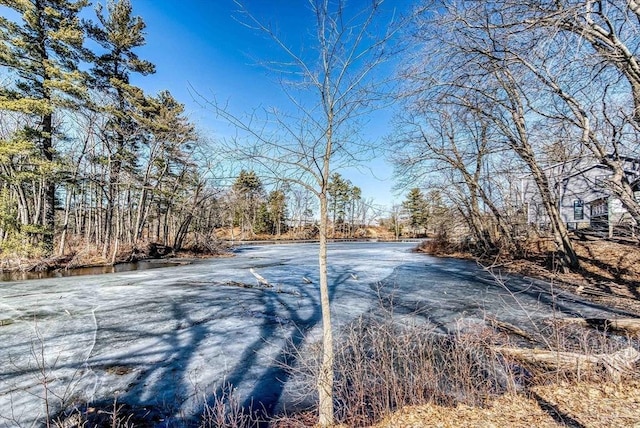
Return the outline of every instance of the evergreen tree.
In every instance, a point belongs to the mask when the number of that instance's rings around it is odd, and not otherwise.
[[[280,236],[286,226],[285,222],[287,217],[286,202],[286,194],[281,190],[275,190],[269,193],[267,200],[269,216],[269,220],[271,227],[270,233]]]
[[[3,1],[2,5],[11,9],[21,17],[21,22],[14,22],[5,17],[0,17],[0,65],[7,70],[10,84],[0,89],[0,109],[14,111],[23,115],[12,140],[0,142],[2,152],[9,155],[11,160],[30,158],[31,167],[27,174],[32,182],[40,183],[34,187],[19,179],[13,182],[14,190],[19,194],[20,218],[24,231],[42,233],[45,252],[52,253],[55,213],[56,173],[56,154],[54,148],[54,139],[61,131],[54,126],[54,114],[62,109],[73,105],[73,98],[83,95],[85,89],[83,75],[78,69],[78,63],[86,52],[82,47],[84,35],[77,15],[87,4],[87,0],[23,0],[19,1]],[[25,172],[25,164],[8,166]],[[30,205],[26,199],[29,192],[33,201]]]
[[[139,186],[139,192],[133,240],[134,244],[141,236],[150,210],[151,200],[160,198],[164,200],[164,210],[174,209],[176,201],[192,190],[197,193],[200,183],[196,168],[191,159],[191,150],[196,136],[194,127],[184,115],[184,105],[178,102],[169,91],[161,91],[157,97],[146,97],[144,103],[146,107],[141,111],[133,111],[132,119],[140,126],[140,132],[145,135],[140,139],[145,141],[146,151],[138,156],[138,163],[146,162],[146,165],[141,165],[142,171],[136,175]],[[187,227],[191,216],[183,228]],[[169,238],[164,235],[164,242]],[[140,97],[145,96],[140,92]]]
[[[269,213],[269,208],[267,202],[261,202],[257,210],[256,218],[253,224],[253,232],[257,234],[264,234],[271,233],[272,225]]]
[[[350,199],[350,194],[351,182],[342,178],[342,177],[338,172],[331,175],[330,181],[327,187],[328,200],[329,200],[328,204],[332,213],[332,220],[335,233],[337,224],[343,224],[346,216],[347,206]]]
[[[130,0],[108,0],[106,16],[101,5],[95,7],[99,25],[89,22],[85,23],[88,35],[103,48],[104,52],[94,57],[94,65],[91,71],[94,87],[109,95],[112,103],[103,109],[110,116],[104,137],[109,151],[109,179],[107,197],[107,206],[105,222],[105,254],[113,237],[113,220],[119,188],[122,167],[135,168],[137,153],[141,140],[138,131],[140,124],[136,122],[133,111],[143,112],[149,104],[147,99],[139,88],[130,85],[130,74],[135,73],[146,75],[156,72],[153,63],[139,59],[134,50],[145,44],[144,30],[146,26],[142,19],[133,15],[132,6]]]
[[[349,224],[350,230],[350,236],[353,237],[354,232],[356,225],[355,226],[356,218],[356,213],[358,205],[362,198],[362,192],[360,188],[356,186],[350,187],[349,196],[350,200],[349,201],[350,220]]]
[[[247,231],[254,233],[254,229],[258,215],[258,210],[264,194],[262,182],[254,171],[248,171],[242,170],[233,185],[232,189],[235,195],[235,216],[236,222],[240,225],[242,234]]]
[[[409,224],[415,235],[418,229],[426,227],[428,216],[428,204],[423,194],[419,188],[412,188],[408,194],[406,199],[402,204],[404,208],[409,216]]]

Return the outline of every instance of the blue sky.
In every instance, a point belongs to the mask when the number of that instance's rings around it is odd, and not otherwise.
[[[273,59],[279,52],[264,35],[239,23],[238,6],[231,0],[132,0],[135,14],[141,16],[147,25],[147,45],[137,51],[139,56],[154,63],[158,69],[155,75],[133,79],[135,83],[151,94],[167,88],[186,106],[190,116],[205,133],[216,139],[232,133],[227,125],[216,120],[212,111],[202,108],[194,98],[190,87],[205,97],[227,101],[235,112],[246,112],[258,107],[286,107],[286,102],[274,75],[258,64],[259,60]],[[293,46],[302,46],[312,24],[307,0],[250,0],[245,3],[248,9],[263,20],[277,27],[285,40]],[[363,189],[364,198],[373,198],[377,204],[386,205],[401,201],[402,196],[393,196],[392,168],[383,159],[375,159],[362,168],[337,171]],[[390,111],[378,112],[367,127],[365,138],[379,139],[390,132]],[[387,0],[387,6],[406,10],[411,1]],[[359,8],[369,0],[351,0],[347,5]]]

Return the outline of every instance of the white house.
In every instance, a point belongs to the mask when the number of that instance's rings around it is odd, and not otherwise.
[[[561,216],[569,229],[591,228],[612,234],[614,228],[621,227],[630,228],[634,223],[619,199],[612,195],[606,184],[611,172],[606,166],[583,159],[578,159],[573,161],[552,165],[544,170],[549,181],[559,206]],[[543,228],[549,223],[548,218],[541,201],[536,185],[531,176],[521,176],[519,200],[525,208],[528,223]],[[640,159],[632,158],[622,158],[624,168],[630,182],[635,188],[636,200],[640,200]]]

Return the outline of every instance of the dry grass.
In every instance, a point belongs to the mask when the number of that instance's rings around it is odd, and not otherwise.
[[[246,232],[243,239],[252,240],[279,241],[296,240],[310,240],[318,238],[318,229],[312,225],[308,225],[303,228],[292,228],[278,235],[264,234],[253,234]],[[364,227],[359,227],[348,233],[337,230],[334,234],[330,229],[330,238],[342,239],[349,238],[392,240],[395,239],[395,234],[391,231],[384,227],[378,226],[368,226]],[[241,239],[243,235],[239,227],[235,227],[232,234],[230,228],[223,228],[216,230],[216,237],[222,240]]]
[[[640,380],[617,384],[608,382],[584,382],[572,384],[539,386],[531,389],[531,393],[528,397],[521,394],[508,394],[498,397],[485,407],[473,407],[463,404],[453,407],[430,404],[405,408],[388,416],[374,428],[427,427],[457,428],[476,427],[549,427],[580,426],[596,428],[623,427],[640,427]]]
[[[192,246],[176,251],[171,248],[157,243],[141,242],[136,246],[121,244],[115,257],[111,254],[105,257],[102,253],[102,248],[92,244],[88,244],[75,247],[63,256],[55,256],[37,259],[4,258],[0,257],[0,272],[43,272],[66,269],[73,269],[89,267],[111,266],[113,264],[135,262],[142,260],[165,258],[191,259],[229,256],[228,247],[220,241],[213,241],[204,246]]]
[[[527,251],[526,258],[507,262],[504,265],[509,271],[539,277],[553,282],[559,286],[597,303],[627,311],[631,311],[640,316],[640,246],[634,242],[616,242],[602,239],[593,241],[573,241],[575,249],[579,257],[581,265],[580,271],[564,273],[550,269],[548,263],[550,256],[548,245],[531,245]]]
[[[474,407],[463,404],[451,407],[434,404],[429,404],[404,408],[386,418],[380,423],[375,425],[376,428],[425,427],[459,428],[476,427],[555,427],[559,426],[550,415],[540,408],[535,400],[526,398],[520,395],[509,394],[497,398],[484,408]]]
[[[582,382],[575,384],[545,385],[533,388],[533,392],[550,404],[568,416],[585,426],[594,427],[640,427],[640,380],[628,380],[624,383],[600,382]]]

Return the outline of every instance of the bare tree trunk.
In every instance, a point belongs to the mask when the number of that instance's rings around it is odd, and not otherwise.
[[[49,177],[44,184],[43,219],[43,224],[46,230],[43,239],[44,247],[48,254],[53,253],[53,248],[55,220],[55,183],[52,177]],[[52,137],[53,127],[52,120],[53,122],[52,114],[46,114],[43,118],[43,123],[42,128],[44,136],[42,144],[42,150],[46,161],[53,164],[53,146]],[[46,98],[49,99],[49,94]]]
[[[29,207],[29,203],[21,184],[19,182],[14,188],[18,196],[19,205],[18,203],[19,213],[21,224],[29,224],[31,220],[31,211]]]
[[[135,239],[134,238],[134,233],[135,231],[132,219],[132,213],[133,209],[132,202],[132,192],[131,185],[128,185],[126,195],[126,222],[123,226],[125,232],[122,237],[125,238],[126,236],[126,242],[129,244],[133,244]],[[125,221],[123,218],[123,222]]]
[[[115,208],[115,204],[112,198],[115,198],[116,191],[112,188],[115,187],[115,183],[109,183],[109,194],[107,198],[107,204],[105,212],[103,224],[104,230],[102,234],[103,236],[103,245],[102,256],[106,257],[108,253],[110,247],[113,234],[113,213]]]
[[[71,202],[73,195],[73,189],[67,189],[67,194],[65,200],[64,216],[58,251],[58,255],[63,256],[66,244],[66,239],[68,231],[71,207]]]
[[[147,192],[146,185],[143,185],[143,189],[142,187],[139,198],[135,222],[133,241],[135,245],[142,236],[144,220],[146,218],[148,209],[147,204]]]
[[[318,385],[319,403],[319,426],[326,427],[333,425],[333,416],[334,412],[333,403],[333,367],[334,355],[328,282],[327,267],[327,239],[328,219],[326,190],[320,193],[320,220],[319,243],[319,263],[321,310],[322,314],[322,360],[317,381]]]
[[[552,189],[547,176],[540,166],[536,158],[535,153],[529,142],[529,137],[526,122],[524,108],[521,97],[517,89],[517,80],[508,69],[503,68],[496,75],[498,81],[507,94],[508,100],[504,102],[503,107],[507,109],[516,132],[511,131],[507,125],[495,116],[488,115],[503,132],[507,140],[508,145],[517,153],[527,166],[538,189],[543,204],[548,215],[555,242],[558,247],[563,266],[572,269],[579,269],[579,260],[569,236],[566,226],[562,220],[556,199],[552,193]]]
[[[182,249],[183,244],[189,230],[190,225],[193,219],[194,215],[190,211],[186,217],[180,224],[175,236],[173,243],[173,247],[176,251]]]

